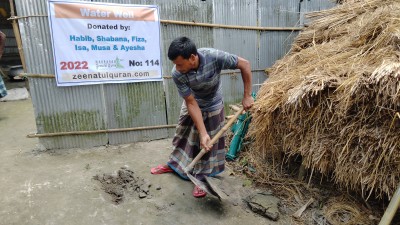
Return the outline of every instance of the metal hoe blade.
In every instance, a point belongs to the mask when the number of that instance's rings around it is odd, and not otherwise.
[[[217,193],[211,188],[203,182],[197,179],[189,173],[186,174],[192,182],[193,183],[209,194],[216,196],[220,201],[221,199],[221,198],[219,194]]]
[[[215,193],[214,195],[218,197],[220,200],[224,198],[221,196],[227,196],[225,195],[224,195],[222,191],[219,187],[219,185],[221,182],[222,181],[218,179],[213,177],[207,177],[206,176],[205,181],[210,188],[211,191]]]

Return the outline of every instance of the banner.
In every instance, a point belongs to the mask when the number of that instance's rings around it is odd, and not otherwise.
[[[84,85],[104,83],[120,83],[154,81],[162,81],[162,75],[160,36],[160,24],[157,6],[141,5],[133,5],[72,1],[48,0],[49,20],[53,51],[56,80],[58,86],[65,86]]]

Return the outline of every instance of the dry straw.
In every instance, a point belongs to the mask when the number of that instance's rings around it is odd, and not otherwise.
[[[335,197],[328,200],[323,208],[324,215],[329,224],[352,225],[361,225],[370,224],[374,223],[364,214],[370,210],[362,207],[361,210],[359,205],[350,199],[342,196],[338,196],[340,197]]]
[[[365,199],[373,193],[378,197],[386,196],[391,197],[400,181],[400,119],[397,115],[400,111],[400,0],[349,0],[330,10],[313,13],[309,15],[313,22],[297,37],[289,53],[275,64],[269,72],[270,77],[259,90],[255,104],[252,110],[253,118],[249,133],[255,140],[256,155],[262,155],[257,160],[262,164],[268,156],[278,160],[284,152],[285,158],[302,155],[304,166],[327,175],[332,175],[335,182],[348,189],[359,191]],[[265,180],[269,177],[259,177]]]

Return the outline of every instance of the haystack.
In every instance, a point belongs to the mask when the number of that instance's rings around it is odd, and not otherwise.
[[[347,0],[333,9],[312,13],[308,15],[312,22],[296,38],[289,53],[273,65],[269,72],[270,77],[262,86],[258,93],[256,102],[252,110],[253,118],[249,134],[255,138],[255,149],[265,157],[284,155],[288,157],[301,155],[305,166],[310,169],[332,177],[337,184],[348,189],[358,191],[367,198],[373,193],[378,197],[391,197],[400,181],[400,26],[400,0]]]

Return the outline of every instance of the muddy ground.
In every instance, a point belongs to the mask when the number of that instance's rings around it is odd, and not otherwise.
[[[193,184],[173,174],[151,175],[150,168],[166,161],[171,150],[171,139],[127,144],[115,146],[105,146],[83,149],[45,150],[41,148],[37,139],[26,138],[26,134],[36,132],[32,102],[29,99],[9,102],[0,102],[0,209],[1,224],[87,224],[231,224],[291,224],[291,218],[281,214],[279,220],[275,222],[251,211],[244,199],[253,194],[267,191],[248,186],[246,180],[233,176],[228,167],[221,177],[221,187],[226,195],[224,200],[220,201],[211,195],[200,199],[192,197]],[[14,86],[24,86],[20,84],[10,84]]]

